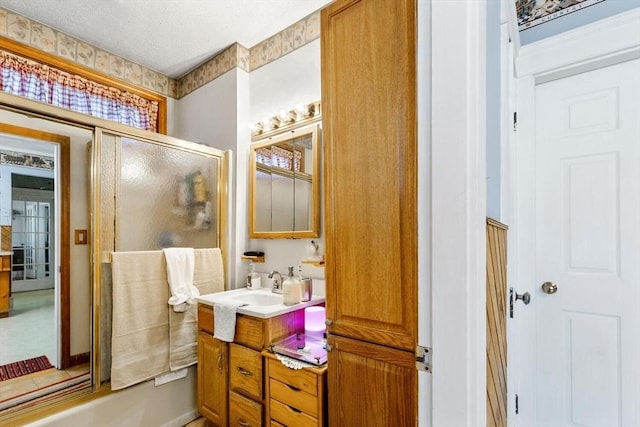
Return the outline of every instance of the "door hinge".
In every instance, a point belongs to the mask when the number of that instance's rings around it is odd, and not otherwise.
[[[513,112],[513,130],[514,132],[517,131],[517,112]]]
[[[515,394],[515,414],[519,414],[519,398],[518,394]]]
[[[416,360],[416,368],[420,371],[432,372],[431,361],[432,353],[432,349],[428,347],[416,346],[415,358]]]

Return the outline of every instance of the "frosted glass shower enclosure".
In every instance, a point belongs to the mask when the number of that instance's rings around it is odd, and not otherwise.
[[[226,152],[211,147],[163,136],[153,139],[144,140],[99,129],[97,133],[92,152],[93,178],[99,193],[94,195],[94,212],[96,216],[93,221],[99,228],[94,235],[100,240],[94,243],[101,262],[98,270],[101,296],[100,331],[100,383],[108,380],[110,371],[111,311],[111,278],[110,253],[117,251],[135,251],[158,250],[169,247],[209,248],[222,246],[223,215],[225,210],[226,180]]]

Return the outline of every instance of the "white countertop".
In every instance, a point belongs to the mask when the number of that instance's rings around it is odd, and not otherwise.
[[[281,303],[268,305],[254,305],[248,304],[237,308],[237,313],[260,318],[269,318],[301,309],[310,306],[316,305],[325,301],[325,296],[313,295],[311,300],[292,305],[285,305]],[[270,288],[262,288],[258,290],[248,290],[247,287],[233,290],[203,295],[199,296],[197,299],[200,303],[212,306],[217,302],[232,301],[237,303],[242,301],[242,296],[247,295],[265,294],[270,295],[281,295],[272,293]]]

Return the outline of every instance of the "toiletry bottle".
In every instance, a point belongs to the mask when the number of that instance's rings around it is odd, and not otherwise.
[[[283,305],[293,305],[299,303],[301,300],[301,284],[300,280],[295,277],[293,271],[293,266],[288,267],[289,271],[287,279],[282,283],[283,289]]]
[[[298,278],[301,283],[301,301],[304,302],[310,301],[312,297],[312,279],[308,277],[302,277],[302,267],[300,264],[298,267]]]
[[[261,288],[261,278],[259,274],[254,270],[255,266],[253,262],[252,261],[249,265],[249,272],[247,278],[247,288],[251,290],[256,290]]]

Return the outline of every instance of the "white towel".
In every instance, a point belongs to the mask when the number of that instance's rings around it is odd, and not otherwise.
[[[222,341],[233,342],[235,334],[236,313],[239,306],[244,305],[240,302],[226,302],[214,303],[214,337]]]
[[[189,306],[195,303],[195,298],[200,295],[198,288],[194,284],[194,273],[195,257],[193,248],[163,248],[166,261],[167,278],[171,292],[171,296],[167,303],[172,306],[174,312],[183,312],[187,310]]]
[[[171,370],[174,371],[195,364],[197,360],[197,307],[194,303],[184,312],[178,313],[171,310],[167,310],[169,314],[169,341],[170,347],[169,362]],[[222,256],[219,248],[211,248],[207,249],[195,249],[194,284],[202,295],[224,291],[224,277]]]

